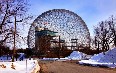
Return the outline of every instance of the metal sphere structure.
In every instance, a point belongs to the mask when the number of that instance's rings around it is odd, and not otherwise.
[[[65,40],[67,46],[70,45],[71,47],[71,39],[77,39],[77,44],[83,46],[89,46],[90,44],[90,34],[86,24],[85,23],[80,16],[79,16],[75,13],[68,10],[62,9],[52,9],[54,10],[50,10],[43,13],[36,18],[30,27],[28,34],[28,47],[31,48],[35,47],[35,27],[42,28],[47,28],[52,31],[58,32],[57,35],[61,37],[60,38]]]

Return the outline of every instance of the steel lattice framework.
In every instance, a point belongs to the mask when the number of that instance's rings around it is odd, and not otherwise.
[[[62,9],[52,9],[54,10],[50,10],[43,13],[36,18],[30,27],[28,34],[28,47],[31,48],[35,47],[35,27],[39,27],[48,28],[50,30],[58,32],[57,35],[60,35],[62,39],[64,39],[67,43],[67,45],[70,45],[71,39],[79,39],[77,40],[78,44],[78,45],[89,46],[90,44],[90,34],[86,24],[85,23],[80,16],[79,16],[75,13],[68,10]]]

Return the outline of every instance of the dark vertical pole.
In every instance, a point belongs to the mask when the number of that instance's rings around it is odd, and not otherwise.
[[[58,54],[60,60],[60,51],[61,47],[60,40],[60,35],[59,38],[59,47]]]
[[[71,38],[71,50],[73,50],[73,42]]]
[[[13,54],[12,62],[14,62],[15,50],[15,40],[16,28],[16,16],[13,18],[15,18],[14,23],[14,43]]]
[[[1,53],[2,49],[0,49],[0,55],[1,57]]]
[[[76,49],[79,50],[77,42],[78,39],[74,39],[76,40]]]

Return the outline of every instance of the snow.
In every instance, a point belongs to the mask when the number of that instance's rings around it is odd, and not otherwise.
[[[0,64],[1,66],[3,64],[5,67],[6,65],[6,68],[2,68],[0,65],[0,67],[0,73],[31,73],[33,71],[33,67],[34,69],[37,64],[38,66],[38,64],[37,60],[25,60],[23,61],[9,62],[0,62]],[[15,69],[13,69],[11,68],[12,62],[15,67]],[[39,69],[40,69],[39,65],[38,68]],[[26,63],[27,63],[27,64],[26,65]]]
[[[102,53],[96,54],[89,59],[89,60],[93,60],[98,61],[103,57],[104,57],[103,51]]]
[[[98,61],[101,62],[105,63],[103,62],[108,63],[116,63],[116,48],[112,49],[106,52],[103,58],[102,58]]]
[[[116,64],[110,63],[103,63],[92,60],[83,60],[79,61],[79,64],[84,64],[94,66],[102,66],[112,68],[116,68]]]
[[[79,64],[88,64],[94,66],[103,66],[111,68],[116,68],[116,48],[114,48],[104,53],[100,53],[96,55],[95,54],[92,58],[91,56],[91,59],[87,60],[83,60],[79,61]]]
[[[67,57],[63,58],[59,58],[61,59],[57,58],[46,58],[40,59],[38,60],[50,61],[62,61],[71,60]]]
[[[72,60],[67,57],[63,58],[61,58],[56,61],[63,61]]]
[[[74,60],[78,60],[85,59],[86,55],[86,54],[83,53],[78,51],[74,51],[69,55],[71,56],[68,56],[69,59]]]
[[[46,60],[51,61],[49,60],[53,61],[58,60],[58,58],[44,58],[39,60],[45,60],[48,61]]]

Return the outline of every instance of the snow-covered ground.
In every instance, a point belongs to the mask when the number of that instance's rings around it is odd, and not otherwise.
[[[104,66],[112,68],[116,68],[116,48],[114,48],[104,53],[102,53],[95,55],[92,57],[90,58],[92,59],[87,60],[83,60],[79,61],[79,64],[88,64],[94,66]]]
[[[40,66],[38,64],[37,60],[25,60],[23,61],[8,62],[0,62],[0,73],[30,73],[32,72],[35,73],[32,71],[36,70],[40,70]],[[12,68],[12,64],[14,67],[15,68]],[[4,66],[3,67],[3,65],[4,65]]]
[[[6,56],[6,55],[0,57],[0,73],[29,73],[33,72],[34,73],[33,71],[38,70],[40,70],[40,66],[38,64],[37,60],[33,60],[25,59],[24,54],[25,53],[19,53],[20,56],[19,56],[17,60],[18,60],[17,62],[15,58],[15,62],[11,62],[11,57],[10,56]],[[15,69],[11,68],[13,64],[14,68]]]

